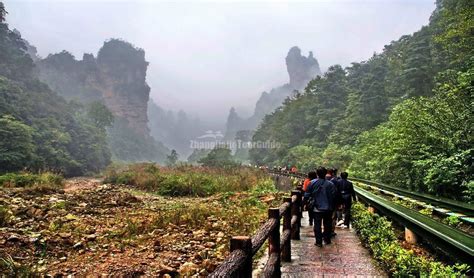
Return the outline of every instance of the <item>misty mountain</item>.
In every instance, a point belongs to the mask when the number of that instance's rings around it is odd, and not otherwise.
[[[34,171],[40,171],[49,170],[69,176],[84,175],[97,172],[105,168],[110,162],[111,156],[106,139],[106,121],[101,121],[87,110],[67,101],[52,90],[44,83],[38,80],[35,74],[35,65],[32,59],[28,48],[18,31],[11,31],[0,17],[0,173],[29,170]]]
[[[161,142],[171,149],[175,149],[180,156],[180,159],[185,160],[194,150],[190,147],[191,140],[195,140],[209,130],[216,130],[219,128],[202,122],[198,117],[194,117],[181,110],[177,112],[171,110],[167,110],[157,105],[151,98],[148,104],[148,113],[150,133],[156,140]]]
[[[241,118],[233,107],[230,110],[226,125],[226,139],[233,139],[239,130],[255,130],[264,117],[266,115],[271,113],[282,104],[285,99],[289,97],[297,91],[303,90],[310,80],[322,74],[317,59],[313,57],[313,53],[310,50],[308,57],[303,56],[299,47],[293,46],[289,51],[285,60],[289,77],[289,83],[283,85],[276,88],[271,89],[270,92],[263,92],[256,104],[253,115],[247,119]]]
[[[126,161],[139,161],[146,160],[163,161],[168,150],[160,142],[156,142],[150,135],[148,124],[147,108],[150,88],[146,82],[146,74],[148,63],[145,59],[145,51],[135,47],[131,44],[122,40],[112,39],[105,42],[102,48],[98,51],[97,58],[92,54],[84,54],[82,60],[76,60],[74,56],[66,51],[49,55],[45,58],[36,60],[36,73],[39,79],[47,84],[55,91],[67,99],[86,106],[95,102],[103,103],[115,117],[113,126],[108,129],[108,139],[110,148],[115,159]]]

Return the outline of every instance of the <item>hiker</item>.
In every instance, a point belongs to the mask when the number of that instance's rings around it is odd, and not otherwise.
[[[297,172],[297,167],[295,166],[293,166],[290,171],[292,172],[290,173],[296,174]]]
[[[319,167],[316,172],[318,178],[311,181],[304,195],[304,199],[309,203],[309,208],[312,212],[314,219],[314,232],[316,240],[315,245],[322,248],[323,238],[326,245],[331,243],[332,223],[332,214],[334,210],[336,193],[336,188],[334,184],[326,179],[327,170],[323,167]],[[324,227],[323,232],[321,229],[321,223]]]
[[[303,184],[303,191],[306,193],[311,182],[311,181],[316,179],[317,178],[317,174],[315,171],[311,171],[309,172],[308,172],[307,176],[304,181]],[[306,209],[308,212],[309,221],[309,225],[312,226],[313,224],[313,215],[311,210],[309,208],[308,210],[308,205],[306,201],[305,205]]]
[[[340,178],[337,177],[337,175],[338,169],[335,168],[328,171],[329,175],[330,176],[326,175],[326,179],[330,180],[335,186],[336,187],[335,208],[332,215],[332,234],[331,234],[334,238],[337,234],[335,231],[336,226],[338,222],[338,220],[342,220],[343,216],[342,207],[343,207],[343,203],[340,188],[340,183],[339,185]]]
[[[342,227],[343,228],[348,228],[350,223],[351,211],[352,200],[356,201],[356,197],[353,185],[350,181],[347,180],[348,176],[348,172],[342,172],[341,174],[341,178],[339,182],[339,187],[341,191],[342,200],[343,204],[344,218],[344,223]]]

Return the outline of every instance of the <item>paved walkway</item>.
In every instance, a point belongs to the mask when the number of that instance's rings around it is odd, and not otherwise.
[[[350,229],[342,229],[336,228],[337,235],[330,245],[325,245],[321,248],[314,246],[315,241],[312,226],[309,226],[307,213],[305,212],[302,222],[301,233],[301,240],[292,240],[292,263],[282,263],[282,277],[387,277],[387,275],[376,266],[368,251],[362,246],[354,230]]]

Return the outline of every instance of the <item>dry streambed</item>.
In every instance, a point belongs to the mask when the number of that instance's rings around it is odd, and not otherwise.
[[[1,188],[0,203],[2,207],[2,226],[0,230],[0,272],[14,275],[29,274],[33,272],[55,276],[74,274],[79,276],[92,275],[138,276],[142,275],[165,276],[205,276],[219,264],[228,252],[228,244],[230,236],[238,234],[251,234],[265,217],[266,208],[273,202],[277,202],[278,195],[270,194],[259,196],[250,193],[230,194],[220,194],[205,198],[167,198],[135,190],[128,186],[101,185],[95,180],[93,185],[76,186],[74,190],[53,189],[49,188],[29,189]]]

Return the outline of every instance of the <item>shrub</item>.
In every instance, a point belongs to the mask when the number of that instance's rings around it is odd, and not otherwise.
[[[251,168],[229,168],[225,169],[185,166],[186,165],[170,168],[160,168],[153,164],[146,163],[134,164],[121,169],[116,169],[110,168],[106,173],[105,182],[109,183],[133,185],[145,190],[155,192],[158,194],[166,196],[208,196],[222,192],[260,191],[261,193],[273,191],[273,182],[259,171]]]
[[[59,175],[48,172],[38,174],[26,173],[8,173],[0,176],[0,186],[9,187],[30,187],[36,185],[61,185],[63,181],[63,176]]]
[[[3,227],[7,225],[10,218],[10,212],[9,212],[7,207],[4,206],[0,206],[0,227]]]
[[[455,215],[451,215],[445,218],[444,218],[442,222],[450,226],[457,227],[460,223],[460,219]]]
[[[385,218],[378,215],[369,213],[361,203],[354,203],[353,208],[353,224],[360,238],[373,254],[374,258],[378,261],[385,270],[389,272],[391,276],[398,277],[459,277],[464,275],[468,271],[469,267],[464,264],[456,264],[453,266],[448,266],[424,257],[415,255],[413,251],[404,249],[397,240],[390,221]]]

